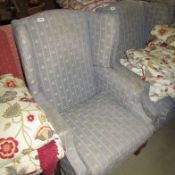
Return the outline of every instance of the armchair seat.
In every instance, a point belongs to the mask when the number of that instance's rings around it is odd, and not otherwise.
[[[61,114],[67,124],[72,128],[75,138],[74,142],[77,150],[84,163],[85,161],[87,168],[90,172],[90,174],[97,174],[99,175],[106,174],[108,169],[117,164],[122,163],[120,162],[131,154],[151,136],[153,132],[153,126],[148,123],[146,125],[145,121],[136,114],[126,110],[115,101],[115,99],[106,92],[103,91],[92,98],[81,104],[62,113]]]

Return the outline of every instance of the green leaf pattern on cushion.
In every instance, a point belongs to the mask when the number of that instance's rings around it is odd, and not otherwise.
[[[6,110],[2,116],[2,117],[7,118],[17,117],[21,115],[21,109],[19,104],[17,103],[16,103],[12,105],[6,109]]]
[[[13,91],[7,91],[1,96],[0,97],[0,103],[5,103],[12,100],[16,98],[17,92]]]

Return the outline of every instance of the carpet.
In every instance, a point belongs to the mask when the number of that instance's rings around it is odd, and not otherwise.
[[[112,170],[108,175],[175,175],[175,120],[172,121],[168,123],[157,131],[154,134],[150,139],[147,145],[141,152],[138,156],[134,156],[134,155],[130,156],[129,159],[124,161],[118,168]]]

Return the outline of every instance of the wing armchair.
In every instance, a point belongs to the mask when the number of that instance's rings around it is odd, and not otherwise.
[[[61,166],[65,174],[94,175],[102,175],[107,173],[111,167],[119,164],[131,154],[151,136],[154,130],[152,122],[145,113],[140,102],[130,94],[132,92],[124,93],[128,88],[125,83],[125,77],[110,66],[112,52],[118,25],[118,18],[110,14],[98,14],[67,10],[53,10],[44,12],[19,20],[13,21],[13,27],[28,86],[32,94],[45,111],[52,124],[62,137],[66,150],[66,157],[61,162]],[[132,80],[129,85],[132,89],[136,87],[140,90],[133,93],[137,97],[143,93],[143,89],[139,89],[140,84],[132,84]]]

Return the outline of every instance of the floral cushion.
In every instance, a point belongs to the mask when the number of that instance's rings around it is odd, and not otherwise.
[[[142,80],[147,80],[150,84],[150,90],[149,95],[151,100],[153,101],[157,101],[167,96],[172,96],[170,97],[175,98],[175,50],[173,46],[171,46],[164,42],[165,40],[154,39],[150,41],[145,49],[139,49],[137,50],[131,49],[126,52],[128,59],[122,59],[120,60],[121,64],[129,69],[138,75],[141,76]]]
[[[44,112],[38,105],[31,96],[25,86],[23,81],[15,77],[10,74],[5,74],[7,75],[0,76],[0,132],[0,173],[5,175],[14,172],[17,174],[22,171],[22,174],[41,171],[40,162],[37,150],[42,147],[54,140],[57,146],[58,154],[58,158],[60,159],[64,156],[64,152],[63,147],[61,141],[59,137],[55,132],[53,127],[48,121]]]
[[[159,40],[163,42],[166,42],[168,45],[173,46],[175,47],[175,27],[170,27],[166,25],[157,25],[152,29],[151,34],[157,38]]]

